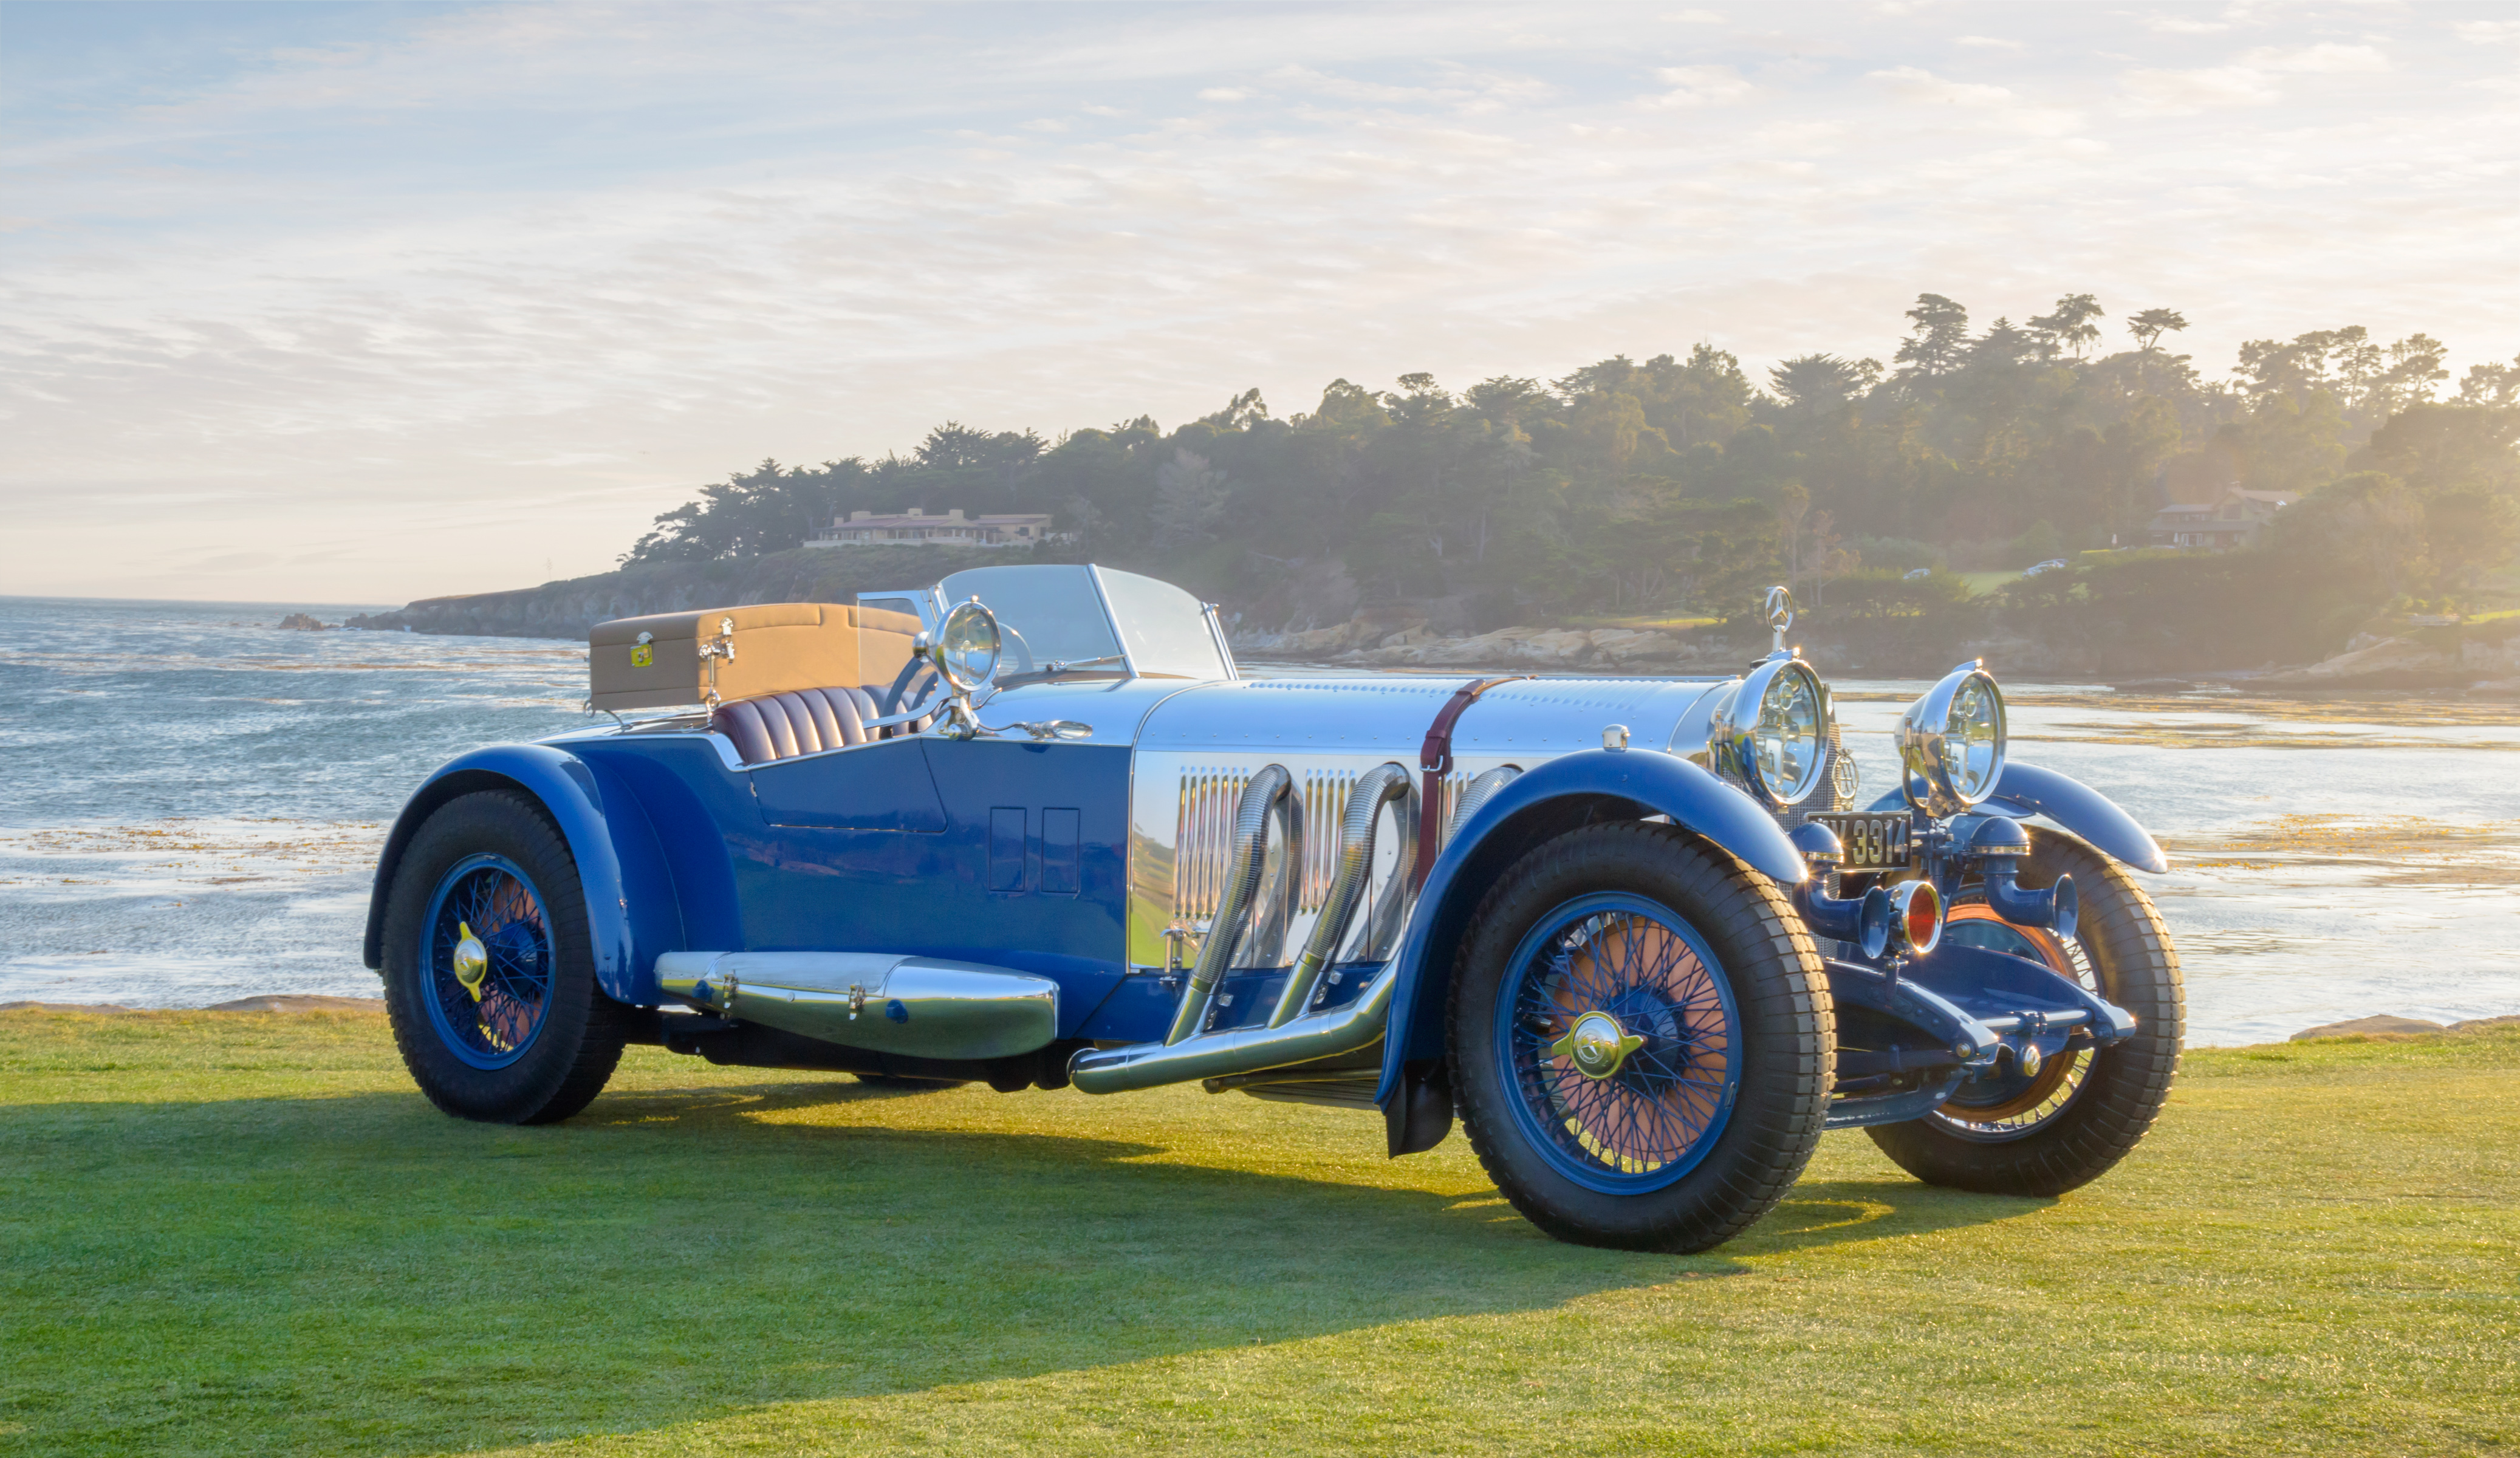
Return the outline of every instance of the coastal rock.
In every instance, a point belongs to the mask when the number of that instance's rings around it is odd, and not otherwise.
[[[318,631],[327,630],[333,626],[323,622],[309,614],[295,613],[287,615],[276,624],[278,628],[286,630]]]
[[[292,1013],[320,1011],[347,1011],[382,1012],[384,1005],[382,998],[357,998],[313,994],[279,994],[251,996],[211,1005],[203,1011],[224,1012]]]
[[[2376,1015],[2355,1020],[2317,1026],[2292,1034],[2291,1041],[2360,1035],[2397,1035],[2434,1033],[2449,1030],[2444,1024],[2393,1015]]]
[[[1581,629],[1514,626],[1469,636],[1445,637],[1419,627],[1339,655],[1337,661],[1372,666],[1473,667],[1522,667],[1548,670],[1661,668],[1684,664],[1692,655],[1704,659],[1712,651],[1728,666],[1735,655],[1722,648],[1693,647],[1673,634],[1657,630],[1623,628]]]
[[[2253,689],[2292,689],[2405,688],[2463,686],[2477,675],[2450,653],[2408,639],[2392,637],[2308,666],[2265,675],[2250,682]]]

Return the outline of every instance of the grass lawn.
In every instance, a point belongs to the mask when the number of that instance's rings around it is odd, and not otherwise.
[[[1976,570],[1956,573],[1966,583],[1970,596],[1984,596],[1994,592],[2010,583],[2021,579],[2021,570]]]
[[[641,1048],[585,1116],[558,1128],[509,1129],[449,1121],[411,1090],[380,1018],[360,1014],[0,1015],[0,1453],[886,1452],[1073,1454],[1522,1453],[2483,1453],[2520,1450],[2520,1031],[2197,1052],[2152,1139],[2110,1178],[2057,1202],[1963,1196],[1914,1184],[1857,1134],[1832,1134],[1793,1198],[1742,1239],[1700,1257],[1636,1255],[1553,1245],[1504,1207],[1458,1137],[1428,1157],[1385,1162],[1374,1118],[1174,1089],[1095,1101],[1074,1093],[884,1095],[841,1077],[721,1070]]]

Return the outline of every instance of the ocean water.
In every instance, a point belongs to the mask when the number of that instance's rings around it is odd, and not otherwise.
[[[274,991],[378,996],[358,952],[374,855],[399,804],[432,767],[472,747],[555,733],[583,723],[584,647],[576,642],[278,630],[291,611],[338,621],[359,606],[0,600],[0,999],[187,1007]],[[2520,1012],[2520,729],[2507,706],[2380,696],[2366,702],[2291,703],[2226,696],[2134,697],[2085,685],[2010,685],[2016,756],[2083,778],[2126,804],[2171,850],[2173,872],[2143,880],[2169,919],[2187,973],[2193,1043],[2269,1041],[2316,1024],[2384,1012],[2447,1021]],[[1845,736],[1871,787],[1892,784],[1888,727],[1924,683],[1836,681]]]

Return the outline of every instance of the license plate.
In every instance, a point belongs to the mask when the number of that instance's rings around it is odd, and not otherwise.
[[[1813,814],[1808,819],[1827,826],[1837,837],[1844,850],[1843,871],[1854,872],[1905,869],[1911,865],[1911,819],[1906,813],[1863,813],[1829,812]]]

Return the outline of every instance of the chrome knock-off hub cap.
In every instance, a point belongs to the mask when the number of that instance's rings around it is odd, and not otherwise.
[[[1570,1059],[1583,1075],[1596,1081],[1615,1075],[1630,1055],[1644,1044],[1644,1038],[1629,1033],[1616,1018],[1605,1011],[1592,1011],[1581,1016],[1566,1034],[1550,1047],[1552,1055]]]
[[[459,922],[459,938],[451,959],[454,976],[477,1004],[482,998],[490,964],[486,947],[467,923]]]

